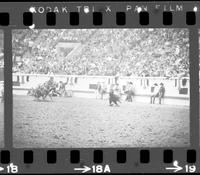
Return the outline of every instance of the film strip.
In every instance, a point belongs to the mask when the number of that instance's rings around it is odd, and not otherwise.
[[[199,149],[199,78],[200,4],[195,2],[55,2],[0,2],[0,9],[0,107],[0,174],[31,173],[169,173],[200,173],[199,160],[200,156]]]

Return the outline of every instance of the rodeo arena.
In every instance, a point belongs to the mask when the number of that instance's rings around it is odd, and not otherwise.
[[[13,30],[13,37],[13,138],[14,147],[31,148],[73,148],[114,147],[181,147],[190,145],[189,120],[190,89],[189,70],[189,32],[185,29],[47,29],[37,30]]]

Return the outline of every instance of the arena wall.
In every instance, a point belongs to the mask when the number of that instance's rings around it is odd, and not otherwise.
[[[151,89],[154,83],[160,84],[162,82],[164,85],[166,90],[164,102],[166,104],[185,105],[189,106],[190,88],[190,81],[188,77],[177,78],[155,77],[125,77],[103,76],[87,76],[65,75],[43,75],[37,74],[39,75],[33,74],[13,74],[13,94],[18,94],[25,95],[28,89],[37,87],[38,85],[43,83],[49,80],[49,78],[53,76],[55,81],[57,82],[61,81],[70,83],[71,81],[74,85],[73,86],[74,97],[75,96],[90,98],[95,98],[95,94],[96,88],[98,83],[105,83],[109,88],[109,85],[117,83],[120,85],[121,89],[124,89],[127,83],[128,82],[132,82],[135,90],[135,100],[142,102],[149,102],[149,99],[152,93]]]

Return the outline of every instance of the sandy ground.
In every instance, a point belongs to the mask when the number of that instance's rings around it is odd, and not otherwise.
[[[110,107],[107,100],[76,98],[61,98],[55,97],[53,102],[40,102],[34,101],[33,97],[25,96],[14,96],[14,147],[23,147],[48,148],[95,147],[176,147],[189,146],[189,107],[162,105],[154,105],[142,103],[132,103],[124,102],[118,107]]]
[[[4,147],[4,103],[1,103],[0,101],[0,148]]]

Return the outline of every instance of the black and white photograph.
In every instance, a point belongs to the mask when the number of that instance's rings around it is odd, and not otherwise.
[[[20,29],[12,31],[12,43],[13,67],[12,71],[13,89],[13,143],[15,148],[89,148],[140,147],[185,147],[190,146],[190,82],[189,59],[189,29],[176,28],[114,29],[113,29]],[[1,136],[3,114],[3,103],[0,105],[0,140]],[[0,71],[3,66],[3,57],[0,44]]]
[[[0,148],[4,147],[4,48],[3,43],[4,39],[3,32],[4,31],[0,30]]]

